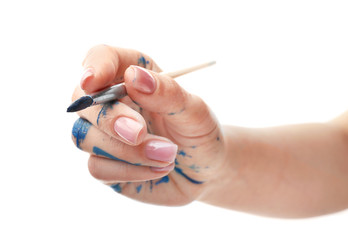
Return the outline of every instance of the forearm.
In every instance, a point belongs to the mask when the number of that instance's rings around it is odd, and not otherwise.
[[[214,205],[257,214],[280,217],[306,217],[324,214],[348,208],[348,139],[344,132],[336,124],[309,124],[260,129],[249,129],[233,127],[225,127],[224,131],[227,154],[225,164],[217,178],[211,182],[201,200]]]

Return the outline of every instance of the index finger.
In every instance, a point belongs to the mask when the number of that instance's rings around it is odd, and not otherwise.
[[[121,82],[123,82],[123,76],[126,69],[131,65],[136,65],[155,71],[155,72],[160,71],[159,67],[155,64],[153,60],[146,55],[136,50],[112,47],[107,45],[99,45],[90,49],[82,64],[85,69],[81,79],[81,88],[88,94],[95,92]]]

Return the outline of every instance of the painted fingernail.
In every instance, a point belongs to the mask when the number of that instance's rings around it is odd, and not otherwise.
[[[151,167],[152,170],[156,172],[168,172],[173,170],[175,166],[175,164],[173,163],[165,167]]]
[[[94,76],[94,69],[92,68],[89,68],[85,69],[85,70],[82,75],[80,83],[81,88],[84,89],[85,84],[89,81],[88,80],[92,79]]]
[[[143,125],[136,121],[132,119],[125,117],[121,117],[117,119],[114,124],[114,129],[118,135],[127,141],[136,145],[137,139],[143,127]]]
[[[177,145],[170,142],[154,140],[149,142],[148,142],[145,148],[145,152],[147,157],[153,160],[155,160],[167,162],[174,162],[177,152],[178,147]]]
[[[136,66],[132,66],[133,72],[134,70],[134,75],[133,84],[134,88],[141,92],[146,93],[152,93],[155,91],[156,87],[156,83],[153,77],[146,69]]]

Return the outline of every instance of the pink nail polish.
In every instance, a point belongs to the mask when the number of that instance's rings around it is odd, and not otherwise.
[[[152,170],[156,172],[168,172],[173,170],[175,166],[175,164],[173,163],[165,167],[151,167]]]
[[[156,88],[156,84],[155,80],[151,74],[145,69],[137,66],[132,66],[132,67],[134,71],[134,77],[133,84],[134,88],[141,92],[146,93],[152,93],[154,92]]]
[[[143,125],[136,121],[132,119],[125,117],[121,117],[117,119],[114,124],[114,129],[118,135],[127,141],[133,144],[135,144],[137,143],[137,139],[143,127]]]
[[[156,160],[166,162],[174,162],[177,152],[178,147],[177,145],[170,142],[154,140],[149,142],[148,142],[145,148],[145,152],[147,157],[153,160]]]
[[[81,88],[84,89],[84,87],[86,83],[88,80],[93,78],[94,76],[94,72],[93,68],[89,68],[85,69],[85,70],[82,75],[80,83]]]

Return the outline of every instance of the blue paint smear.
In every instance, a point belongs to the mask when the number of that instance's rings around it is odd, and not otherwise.
[[[187,154],[185,151],[181,150],[178,152],[178,155],[185,157],[193,158],[192,157],[192,156]]]
[[[147,131],[150,135],[151,134],[153,133],[149,127],[147,127]]]
[[[132,98],[132,102],[139,106],[140,106],[140,104],[134,100]]]
[[[107,103],[103,104],[103,106],[99,112],[98,114],[97,121],[97,125],[99,125],[99,120],[101,116],[105,117],[107,113],[107,112],[109,109],[113,109],[113,105],[115,104],[115,105],[119,103],[116,99],[115,101],[114,101]]]
[[[146,60],[144,56],[141,56],[138,60],[138,65],[143,66],[145,69],[147,65],[147,64],[151,63],[150,62]]]
[[[81,148],[81,144],[84,140],[88,132],[90,127],[91,127],[91,123],[86,120],[79,118],[79,119],[75,121],[74,126],[73,124],[72,134],[76,139],[76,145],[80,150]]]
[[[117,82],[122,81],[124,77],[122,76],[117,77],[114,81]]]
[[[182,113],[185,109],[184,107],[183,109],[182,109],[178,112],[171,112],[167,114],[169,115],[174,115]]]
[[[151,127],[152,123],[149,119],[148,123],[147,128],[148,133],[152,134],[153,133],[151,129],[150,130],[150,125]]]
[[[93,153],[99,156],[101,156],[109,158],[113,160],[119,161],[122,162],[133,165],[137,166],[141,166],[141,164],[139,163],[133,164],[135,163],[131,163],[127,161],[116,157],[99,148],[95,146],[93,148]]]
[[[142,185],[140,185],[136,187],[137,194],[138,192],[139,194],[142,188]]]
[[[116,184],[110,185],[111,188],[116,192],[121,193],[122,191],[122,187],[121,189],[120,183],[118,183]]]
[[[169,181],[169,177],[167,176],[165,176],[163,177],[154,184],[157,185],[158,185],[162,183],[168,183]]]
[[[179,174],[185,178],[192,183],[197,184],[202,184],[205,182],[201,181],[200,181],[193,179],[185,174],[181,168],[177,167],[175,167],[174,170]]]
[[[150,180],[150,192],[152,192],[153,186],[153,180]]]
[[[215,139],[218,141],[220,141],[220,137],[219,136]]]
[[[201,172],[200,171],[200,167],[194,164],[193,164],[188,167],[197,173]]]

